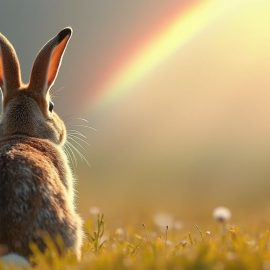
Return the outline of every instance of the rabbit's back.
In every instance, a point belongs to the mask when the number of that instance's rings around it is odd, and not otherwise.
[[[42,250],[45,246],[42,240],[45,232],[53,238],[59,236],[63,239],[65,247],[72,247],[76,252],[76,246],[80,245],[81,225],[81,221],[79,217],[76,213],[71,199],[73,196],[73,189],[69,185],[71,176],[61,151],[48,141],[21,136],[5,140],[0,142],[0,245],[6,246],[9,252],[17,252],[25,256],[30,256],[29,243],[32,242],[36,243]]]

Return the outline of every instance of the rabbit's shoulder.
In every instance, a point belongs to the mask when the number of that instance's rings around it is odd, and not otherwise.
[[[16,138],[0,142],[0,188],[1,200],[0,204],[3,204],[3,209],[7,209],[9,205],[14,208],[15,204],[17,210],[12,212],[17,216],[18,212],[23,213],[28,211],[28,208],[33,208],[36,199],[41,198],[49,203],[52,200],[63,200],[66,195],[67,190],[65,185],[65,180],[61,178],[59,166],[56,164],[61,163],[61,156],[57,157],[58,154],[56,149],[47,142],[43,140],[33,140],[26,138]]]

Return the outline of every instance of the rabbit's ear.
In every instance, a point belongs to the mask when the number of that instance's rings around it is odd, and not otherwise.
[[[4,97],[21,87],[21,75],[19,62],[16,54],[15,50],[11,44],[7,39],[7,38],[0,33],[0,88],[2,89]]]
[[[66,46],[72,34],[72,28],[66,28],[61,31],[58,35],[51,39],[41,50],[38,54],[34,63],[33,68],[31,74],[29,88],[33,91],[39,91],[42,95],[46,96],[47,92],[52,85],[56,78]]]

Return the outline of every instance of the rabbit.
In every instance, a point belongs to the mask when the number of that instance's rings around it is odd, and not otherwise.
[[[0,123],[0,247],[4,247],[5,254],[17,254],[29,259],[33,253],[28,244],[33,243],[42,251],[46,251],[46,242],[43,235],[49,236],[55,243],[59,250],[73,250],[80,260],[83,234],[81,217],[77,214],[74,199],[74,178],[64,148],[67,133],[64,122],[54,111],[54,105],[50,97],[50,89],[56,79],[65,49],[72,34],[72,29],[68,27],[62,30],[41,49],[34,62],[30,77],[30,81],[27,85],[22,82],[19,62],[14,48],[4,35],[0,34],[0,85],[3,97],[2,101],[3,105],[2,116]],[[64,248],[60,247],[58,236],[62,239]]]

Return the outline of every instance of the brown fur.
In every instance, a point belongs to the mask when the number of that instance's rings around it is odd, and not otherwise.
[[[45,233],[55,240],[57,235],[63,239],[64,247],[73,249],[79,258],[82,241],[82,222],[75,209],[74,198],[73,177],[63,148],[66,138],[66,129],[63,122],[56,113],[48,110],[50,98],[48,92],[57,75],[58,69],[61,63],[61,59],[68,41],[71,35],[71,29],[64,29],[54,38],[46,44],[37,57],[33,68],[29,86],[25,86],[21,83],[14,88],[14,83],[10,82],[11,78],[18,78],[17,82],[20,82],[20,71],[16,53],[10,43],[0,34],[0,86],[3,92],[3,112],[0,127],[0,245],[6,246],[9,252],[16,252],[28,258],[31,254],[29,243],[34,242],[42,251],[46,248],[43,239]]]

